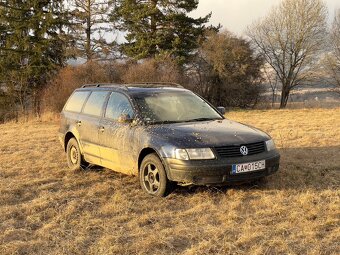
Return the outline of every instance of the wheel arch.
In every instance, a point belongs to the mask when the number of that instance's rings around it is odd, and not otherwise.
[[[146,156],[150,154],[155,153],[159,156],[159,155],[154,148],[148,147],[144,148],[140,151],[138,158],[138,163],[137,168],[139,173],[140,169],[140,167],[143,160]]]
[[[66,152],[67,145],[68,143],[71,138],[75,138],[77,141],[77,139],[74,134],[70,131],[69,131],[65,134],[64,143],[64,149]]]
[[[168,168],[161,155],[157,150],[151,147],[144,147],[139,154],[138,159],[138,172],[140,171],[140,167],[143,160],[147,155],[154,153],[156,154],[162,163],[166,172],[166,173],[169,178],[168,172]]]

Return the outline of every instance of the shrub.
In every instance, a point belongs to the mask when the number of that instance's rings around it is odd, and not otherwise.
[[[165,58],[161,60],[151,59],[146,60],[141,63],[136,63],[128,64],[125,72],[122,76],[123,83],[146,82],[171,82],[180,83],[184,80],[180,70],[178,66],[174,61],[169,58]]]
[[[100,64],[96,62],[88,62],[88,63],[74,67],[75,66],[68,66],[60,70],[58,74],[52,79],[49,84],[46,88],[43,94],[43,103],[45,111],[60,112],[69,96],[74,90],[82,85],[92,83],[105,83],[110,82],[110,76],[107,70],[105,65]]]
[[[196,59],[192,62],[189,75],[192,77],[195,84],[194,89],[203,96],[216,105],[220,105],[232,107],[252,107],[258,102],[261,91],[262,93],[261,81],[262,83],[261,70],[263,63],[263,59],[250,47],[250,43],[245,39],[236,36],[228,32],[222,33],[211,33],[206,41],[204,41],[198,52]]]

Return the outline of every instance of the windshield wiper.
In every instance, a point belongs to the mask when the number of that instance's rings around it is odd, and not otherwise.
[[[174,121],[167,120],[163,121],[153,121],[147,122],[150,124],[169,124],[178,123],[181,121]]]
[[[206,121],[221,120],[223,119],[217,118],[194,118],[196,119],[184,120],[173,120],[157,121],[149,121],[146,123],[151,124],[167,124],[180,123],[191,122]]]
[[[184,121],[185,122],[190,122],[203,121],[222,120],[222,118],[194,118],[196,119],[192,119]]]

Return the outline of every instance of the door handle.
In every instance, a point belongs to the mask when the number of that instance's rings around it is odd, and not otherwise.
[[[80,120],[75,123],[79,126],[81,126],[82,122]]]
[[[105,128],[103,126],[99,128],[100,133],[101,132],[104,132],[105,130]]]

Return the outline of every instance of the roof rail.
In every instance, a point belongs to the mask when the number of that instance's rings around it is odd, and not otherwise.
[[[129,86],[142,87],[168,87],[185,88],[179,84],[170,82],[139,82],[137,83],[119,84],[109,83],[105,83],[87,84],[83,85],[82,88],[95,87],[112,87],[123,88],[127,89]]]
[[[86,84],[82,86],[82,88],[91,87],[123,87],[124,85],[117,84],[111,83],[99,83],[97,84]]]
[[[171,82],[137,82],[133,83],[124,84],[125,86],[134,85],[154,85],[155,87],[160,85],[166,87],[164,86],[171,87],[183,88],[183,86],[177,83]]]

